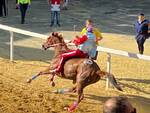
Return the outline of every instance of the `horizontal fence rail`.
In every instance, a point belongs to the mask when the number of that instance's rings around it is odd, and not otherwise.
[[[126,57],[139,59],[146,60],[150,61],[150,56],[138,54],[133,53],[120,50],[112,49],[99,46],[98,46],[97,50],[99,51],[108,53],[117,55],[124,56]]]
[[[140,59],[150,61],[150,56],[138,54],[128,52],[120,50],[112,49],[99,46],[97,48],[98,52],[99,51],[107,53],[107,72],[109,72],[110,74],[111,70],[111,54],[113,54],[127,57],[132,58]],[[14,32],[20,34],[26,35],[29,36],[36,37],[40,38],[45,39],[49,36],[48,35],[38,34],[40,33],[31,32],[29,31],[16,28],[7,26],[5,25],[0,24],[0,29],[7,31],[11,32],[10,33],[10,61],[13,61],[14,53],[13,55],[14,51],[13,53],[14,50],[13,45],[13,34]],[[107,89],[109,85],[109,82],[107,78],[106,87]],[[67,42],[68,42],[68,40],[64,40]],[[75,28],[74,26],[74,30],[75,32]]]
[[[29,31],[16,28],[7,26],[5,25],[0,24],[0,29],[8,31],[13,32],[20,34],[21,34],[34,37],[42,38],[46,38],[49,36],[41,34],[33,32],[31,32]]]

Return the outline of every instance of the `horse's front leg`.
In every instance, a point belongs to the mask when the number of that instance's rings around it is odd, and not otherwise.
[[[27,79],[27,83],[31,83],[32,81],[33,80],[42,75],[46,74],[50,74],[52,73],[48,70],[50,70],[50,66],[48,67],[43,71],[42,71],[37,74],[32,76],[31,78]]]
[[[55,87],[53,86],[55,86],[54,79],[55,74],[53,73],[52,73],[49,79],[50,81],[51,86]]]
[[[69,93],[75,93],[76,91],[76,86],[75,86],[71,88],[63,88],[52,91],[52,93],[60,94]]]

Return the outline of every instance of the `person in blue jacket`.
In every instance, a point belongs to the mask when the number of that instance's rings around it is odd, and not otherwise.
[[[135,37],[135,38],[137,42],[138,48],[140,54],[143,54],[144,50],[144,46],[145,40],[149,38],[150,36],[149,30],[150,24],[150,22],[146,19],[145,18],[145,17],[143,13],[140,13],[138,16],[138,21],[137,19],[134,25],[135,29],[136,36]]]

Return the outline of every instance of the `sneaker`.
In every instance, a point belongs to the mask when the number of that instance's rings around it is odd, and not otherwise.
[[[60,27],[62,26],[58,23],[56,24]]]
[[[21,22],[21,24],[24,24],[26,22]]]
[[[21,24],[24,24],[25,22],[25,20],[21,20]]]

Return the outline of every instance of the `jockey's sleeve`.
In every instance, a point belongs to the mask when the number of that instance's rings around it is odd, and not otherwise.
[[[73,39],[73,43],[76,45],[79,45],[83,43],[88,39],[86,35],[83,35],[83,36],[74,40]]]

